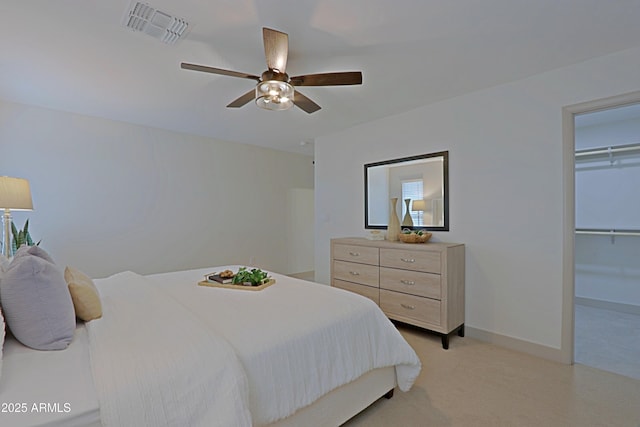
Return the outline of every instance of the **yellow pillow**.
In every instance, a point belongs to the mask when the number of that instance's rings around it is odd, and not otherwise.
[[[89,321],[102,317],[102,308],[100,298],[96,287],[91,279],[84,273],[72,267],[65,267],[64,277],[67,283],[72,299],[76,315],[80,320]]]

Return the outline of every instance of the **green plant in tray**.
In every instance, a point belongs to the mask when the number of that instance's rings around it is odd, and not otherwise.
[[[268,282],[269,280],[268,273],[256,268],[249,270],[245,267],[241,267],[236,274],[233,279],[233,284],[250,284],[250,286],[258,286]]]

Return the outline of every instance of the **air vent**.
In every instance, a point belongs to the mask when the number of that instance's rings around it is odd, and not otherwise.
[[[132,30],[145,33],[168,44],[175,44],[185,33],[188,28],[189,24],[183,19],[175,17],[165,12],[156,9],[145,3],[136,1],[132,1],[129,9],[124,19],[124,25]]]

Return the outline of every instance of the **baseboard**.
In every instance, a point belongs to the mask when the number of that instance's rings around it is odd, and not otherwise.
[[[596,308],[606,309],[623,313],[633,314],[640,315],[640,306],[636,305],[601,300],[581,297],[575,297],[574,300],[575,304]]]
[[[566,363],[563,358],[560,349],[546,346],[515,338],[472,327],[465,325],[465,335],[472,338],[516,351],[526,353],[538,357],[560,363]]]

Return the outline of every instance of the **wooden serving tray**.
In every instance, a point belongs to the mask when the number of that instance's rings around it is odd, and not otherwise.
[[[257,286],[251,286],[236,284],[224,284],[215,282],[203,281],[198,282],[198,285],[201,286],[221,288],[230,289],[245,290],[258,291],[266,288],[270,286],[275,283],[275,279],[270,279],[269,281],[261,285]]]

